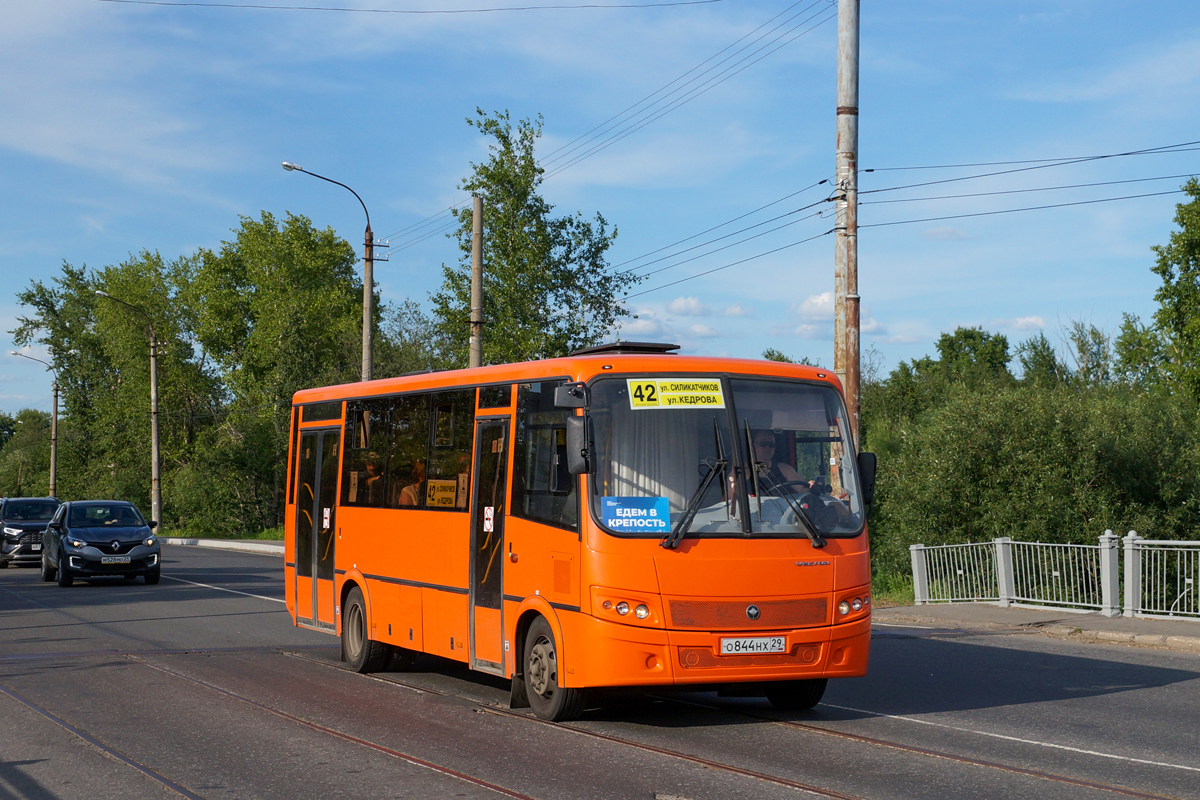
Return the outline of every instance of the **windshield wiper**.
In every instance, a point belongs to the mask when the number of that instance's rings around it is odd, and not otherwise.
[[[762,523],[762,506],[759,479],[760,468],[762,468],[762,479],[768,484],[767,488],[784,499],[802,524],[805,533],[811,541],[815,548],[823,548],[827,543],[810,519],[801,505],[795,501],[792,490],[780,485],[772,479],[769,473],[770,465],[760,462],[755,459],[752,433],[749,424],[749,420],[745,420],[745,424],[749,457],[753,479],[752,478],[758,509],[759,522]]]
[[[687,533],[705,494],[718,472],[724,477],[728,463],[728,458],[725,452],[715,415],[713,421],[717,458],[710,463],[704,462],[709,468],[707,474],[690,499],[680,519],[673,530],[661,542],[661,546],[667,549],[674,549]]]

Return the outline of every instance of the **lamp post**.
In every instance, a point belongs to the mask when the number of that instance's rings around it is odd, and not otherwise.
[[[53,391],[53,409],[51,427],[51,442],[49,488],[48,493],[50,497],[56,497],[56,473],[57,451],[57,425],[59,390],[59,385],[57,372],[52,364],[37,358],[12,350],[11,355],[28,359],[43,364],[54,374]]]
[[[135,310],[147,320],[150,337],[150,368],[152,484],[151,513],[152,519],[156,524],[157,530],[161,531],[162,522],[161,515],[161,495],[159,441],[157,373],[157,341],[152,321],[148,314],[140,307],[115,297],[101,290],[96,290],[96,294]]]
[[[372,337],[374,240],[370,223],[369,212],[362,199],[353,189],[342,183],[308,171],[293,163],[285,161],[281,165],[285,171],[298,171],[345,188],[358,199],[366,217],[366,227],[364,237],[364,267],[362,357],[361,379],[368,382],[372,377]]]

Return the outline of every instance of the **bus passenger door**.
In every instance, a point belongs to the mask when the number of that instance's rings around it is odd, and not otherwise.
[[[504,675],[502,608],[503,548],[507,490],[508,419],[479,421],[476,426],[474,491],[471,533],[470,594],[471,667],[498,675]]]
[[[295,530],[297,622],[314,627],[335,628],[334,566],[335,506],[340,434],[339,430],[316,430],[301,432],[296,502],[297,514]]]

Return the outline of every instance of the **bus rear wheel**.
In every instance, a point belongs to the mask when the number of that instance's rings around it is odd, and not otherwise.
[[[383,643],[369,639],[365,603],[361,590],[357,587],[353,587],[347,597],[342,612],[342,631],[341,640],[344,659],[353,670],[360,673],[376,672],[382,670],[389,658],[389,647]]]
[[[557,648],[553,633],[548,622],[540,616],[531,625],[527,634],[524,652],[524,678],[531,708],[539,718],[554,721],[564,721],[576,718],[582,712],[585,700],[584,693],[578,689],[566,688],[559,685],[559,669]]]
[[[773,707],[782,710],[804,710],[811,709],[820,702],[826,689],[828,679],[809,679],[803,680],[784,681],[769,683],[766,688],[766,696]]]

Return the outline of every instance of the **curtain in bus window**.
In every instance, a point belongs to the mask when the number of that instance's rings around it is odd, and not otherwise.
[[[432,395],[430,404],[431,422],[430,431],[431,443],[424,501],[427,508],[467,510],[474,428],[475,394],[474,389],[443,392]]]
[[[388,507],[425,508],[429,431],[429,412],[430,394],[413,394],[392,398],[390,411],[391,431],[388,466],[389,479],[387,501]]]
[[[568,472],[566,462],[566,418],[574,414],[572,410],[555,408],[553,404],[554,389],[561,381],[551,381],[534,384],[522,384],[518,394],[518,411],[514,460],[513,515],[575,530],[578,525],[578,479]]]

